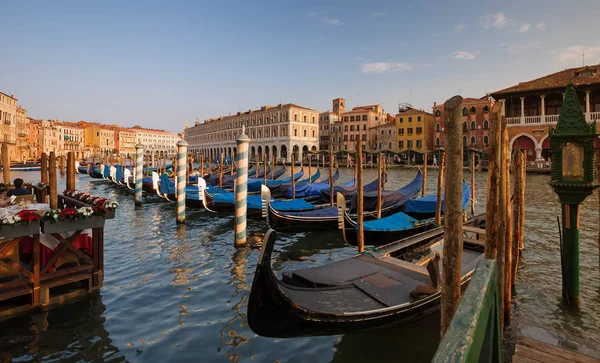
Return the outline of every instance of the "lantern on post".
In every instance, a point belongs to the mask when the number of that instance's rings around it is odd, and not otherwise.
[[[580,205],[599,185],[594,182],[594,141],[597,136],[595,122],[588,124],[582,111],[573,85],[570,81],[567,88],[558,122],[555,128],[550,127],[549,133],[551,148],[552,172],[550,184],[560,199],[562,214],[562,232],[561,255],[562,279],[562,294],[567,302],[578,303],[580,294],[579,275],[579,223]]]

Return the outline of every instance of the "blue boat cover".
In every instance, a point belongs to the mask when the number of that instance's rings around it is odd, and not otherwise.
[[[228,204],[234,206],[234,192],[227,192],[225,193],[220,193],[212,194],[214,204],[215,203],[224,204]],[[247,198],[247,209],[262,209],[262,200],[260,195],[249,195]]]
[[[437,200],[437,195],[427,195],[422,197],[414,199],[408,200],[406,203],[405,211],[415,213],[435,213],[436,206]],[[463,210],[467,208],[469,204],[471,196],[471,190],[469,185],[463,181],[462,188],[462,200]],[[444,212],[444,195],[442,195],[442,204],[441,208]]]
[[[109,167],[105,165],[104,167],[104,171],[103,176],[105,178],[109,178],[110,176],[110,169]]]
[[[274,201],[270,203],[273,208],[278,211],[297,211],[314,210],[315,206],[308,202],[303,199],[294,199],[296,200]]]
[[[405,186],[397,190],[386,190],[382,191],[382,208],[385,208],[404,205],[409,199],[414,197],[421,189],[423,177],[422,173],[419,171],[413,180]],[[377,201],[378,195],[377,191],[373,191],[364,193],[363,200],[363,209],[369,211],[376,210],[377,206]],[[354,194],[350,201],[350,210],[353,211],[357,209],[358,200],[357,198],[357,194]]]
[[[338,210],[337,207],[327,207],[311,210],[300,211],[294,212],[287,212],[281,214],[288,216],[306,217],[321,218],[337,218],[338,214]]]
[[[297,185],[295,189],[295,198],[304,198],[311,197],[320,196],[321,191],[329,187],[330,189],[329,180],[327,179],[323,181],[318,183],[308,183]],[[292,198],[292,186],[288,186],[286,193],[286,198]],[[339,177],[339,170],[338,169],[332,177],[334,183]]]
[[[355,181],[350,181],[352,182],[347,183],[342,186],[334,186],[334,194],[335,196],[338,192],[341,193],[346,197],[350,196],[357,193],[358,186],[352,185]],[[365,193],[373,191],[377,191],[378,180],[375,180],[370,183],[364,186],[363,190]],[[330,200],[330,190],[331,189],[327,188],[321,191],[321,197],[325,200]],[[387,172],[385,180],[387,183]]]
[[[121,165],[117,165],[116,167],[116,171],[115,175],[116,181],[123,181],[124,177],[123,169]]]
[[[161,194],[169,194],[171,183],[173,183],[173,191],[174,189],[174,181],[171,181],[167,175],[165,174],[167,173],[162,173],[160,176],[159,190]]]
[[[419,221],[401,212],[399,212],[383,218],[366,221],[364,222],[363,227],[365,231],[379,231],[383,232],[400,231],[409,229],[413,227]],[[358,225],[355,227],[358,228]]]

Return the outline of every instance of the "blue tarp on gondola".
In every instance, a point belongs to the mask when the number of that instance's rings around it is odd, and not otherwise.
[[[228,192],[222,193],[212,194],[213,199],[213,203],[218,204],[228,204],[234,207],[234,192]],[[249,195],[247,198],[247,209],[262,209],[262,200],[260,195]]]
[[[401,212],[399,212],[383,218],[365,221],[363,225],[364,227],[364,231],[380,231],[385,232],[406,230],[414,227],[415,224],[419,222],[419,221]]]
[[[410,200],[406,202],[406,207],[405,211],[412,213],[435,213],[437,199],[437,195],[427,195],[422,197]],[[471,189],[467,183],[463,182],[462,187],[462,200],[463,210],[467,208],[469,204],[471,196]],[[444,195],[442,195],[442,211],[444,211]]]
[[[306,183],[297,185],[295,189],[295,198],[302,198],[320,196],[321,191],[327,188],[330,188],[329,180],[317,183]],[[292,198],[292,188],[291,186],[287,188],[286,197]],[[334,182],[338,179],[339,175],[339,170],[336,171],[332,178]]]
[[[286,216],[309,217],[313,218],[318,217],[324,218],[329,217],[338,217],[338,207],[324,207],[326,208],[315,209],[315,210],[288,212],[285,213]]]
[[[105,178],[109,178],[110,176],[110,167],[109,167],[105,165],[104,167],[103,176]]]
[[[117,165],[116,168],[115,178],[117,182],[123,181],[124,177],[123,169],[121,165]]]
[[[348,183],[342,186],[334,186],[334,196],[339,192],[346,197],[352,195],[356,193],[358,188],[356,185],[352,185],[353,183]],[[363,190],[365,193],[378,190],[377,189],[378,182],[379,181],[375,180],[370,183],[364,186]],[[321,191],[321,195],[324,200],[330,200],[330,188],[327,188]],[[387,172],[385,180],[387,183]]]
[[[418,194],[422,186],[423,176],[421,172],[419,171],[413,180],[405,186],[397,190],[382,190],[382,208],[385,208],[393,206],[400,206],[407,202],[411,198]],[[375,210],[377,207],[377,202],[378,194],[376,190],[374,191],[364,193],[363,200],[363,206],[364,210]],[[350,210],[356,210],[357,206],[357,194],[354,194],[350,201]]]
[[[297,200],[275,201],[270,203],[272,207],[276,210],[281,211],[293,211],[312,210],[316,209],[314,205],[302,199],[295,199]]]

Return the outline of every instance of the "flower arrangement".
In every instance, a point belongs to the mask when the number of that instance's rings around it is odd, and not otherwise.
[[[68,221],[72,221],[84,219],[89,218],[93,216],[104,216],[107,210],[103,207],[93,206],[95,207],[68,208],[65,208],[61,210],[51,209],[45,212],[41,217],[42,221],[47,222]]]
[[[41,181],[36,185],[41,188],[45,188],[49,186],[49,182],[44,180]]]
[[[39,215],[33,211],[27,210],[23,210],[12,216],[7,216],[1,220],[0,219],[0,224],[11,225],[21,223],[25,223],[29,224],[30,222],[39,221],[40,219]]]
[[[88,193],[75,190],[65,190],[63,194],[66,196],[97,207],[102,207],[107,210],[114,210],[118,207],[118,203],[116,201],[106,198],[92,195]]]

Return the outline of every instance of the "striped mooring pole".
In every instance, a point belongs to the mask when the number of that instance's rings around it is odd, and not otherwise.
[[[242,129],[242,134],[236,139],[237,147],[237,169],[235,181],[235,233],[235,239],[234,243],[236,248],[245,247],[246,243],[247,215],[247,192],[248,170],[248,145],[250,140],[245,133],[245,126]]]
[[[187,165],[187,151],[188,143],[184,140],[180,140],[177,144],[178,149],[177,160],[177,183],[176,187],[177,191],[177,214],[176,223],[181,224],[185,223],[185,213],[186,191],[186,185],[187,177],[186,179]]]
[[[138,144],[135,146],[136,150],[135,176],[135,207],[137,208],[142,206],[142,184],[143,162],[143,145]]]

